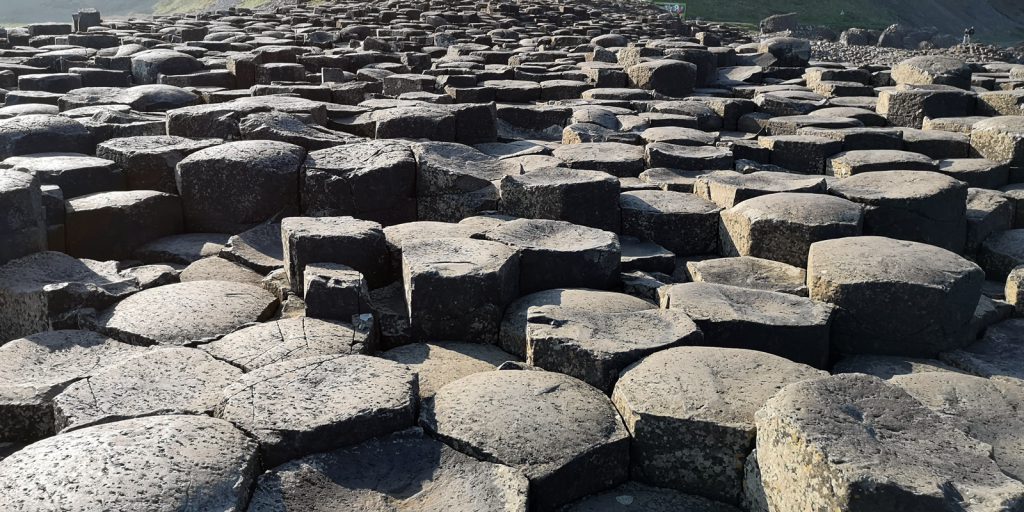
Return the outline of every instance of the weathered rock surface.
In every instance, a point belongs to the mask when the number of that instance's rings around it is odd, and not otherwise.
[[[530,219],[515,219],[483,233],[486,239],[503,243],[519,251],[519,293],[527,293],[553,288],[583,288],[608,289],[618,280],[621,257],[621,248],[617,237],[614,233],[561,221]]]
[[[78,328],[78,315],[86,308],[102,309],[138,291],[137,281],[118,273],[116,262],[102,262],[84,259],[77,259],[62,253],[49,251],[33,254],[10,262],[0,267],[0,308],[5,312],[0,317],[0,343],[39,332],[54,329]]]
[[[497,338],[503,310],[518,294],[520,275],[520,257],[516,250],[501,243],[483,240],[448,238],[412,240],[403,244],[402,257],[403,261],[402,276],[412,335],[415,339],[439,341],[494,342]]]
[[[61,432],[131,418],[172,414],[187,414],[198,415],[210,413],[221,398],[221,390],[242,374],[238,368],[217,360],[198,350],[189,348],[165,348],[151,350],[111,363],[69,386],[53,399],[56,431]]]
[[[933,246],[881,237],[850,237],[819,242],[811,245],[808,261],[808,286],[811,298],[834,304],[836,309],[832,327],[832,344],[840,353],[860,353],[917,356],[931,356],[966,344],[966,329],[980,297],[984,274],[977,265],[953,253]]]
[[[613,406],[605,395],[580,381],[560,374],[538,371],[505,370],[474,374],[449,384],[438,391],[433,401],[424,404],[419,423],[447,444],[468,455],[514,467],[528,478],[533,510],[548,511],[592,493],[607,489],[625,481],[628,475],[629,436]],[[535,432],[546,432],[543,436],[534,436]]]
[[[380,354],[380,357],[408,366],[418,377],[418,392],[421,400],[432,398],[436,392],[449,383],[470,375],[494,370],[507,361],[517,361],[516,357],[494,346],[472,343],[448,342],[446,343],[416,343],[394,348]]]
[[[672,285],[662,294],[662,306],[685,312],[697,324],[704,336],[704,345],[720,347],[752,349],[770,353],[819,368],[825,367],[829,357],[830,324],[835,309],[827,303],[789,294],[724,285],[694,282]]]
[[[32,441],[54,433],[53,397],[70,385],[111,365],[140,353],[146,349],[125,344],[90,331],[74,330],[61,330],[40,333],[17,339],[0,346],[0,441]]]
[[[272,467],[303,456],[354,444],[412,426],[415,421],[416,395],[416,376],[405,366],[377,358],[359,355],[329,355],[287,360],[262,367],[244,375],[237,382],[223,389],[223,401],[216,407],[216,416],[232,422],[258,440],[263,466]]]
[[[0,497],[10,511],[22,511],[58,509],[83,512],[108,507],[114,502],[125,509],[143,508],[156,511],[173,511],[188,507],[203,510],[239,510],[245,506],[251,483],[256,479],[257,463],[256,444],[228,422],[204,416],[154,416],[94,426],[34,443],[0,462]],[[101,472],[104,484],[96,486],[97,471]]]
[[[618,313],[656,309],[658,305],[623,293],[584,289],[552,289],[525,295],[509,304],[504,313],[500,328],[499,346],[507,352],[525,359],[527,352],[527,329],[529,309],[533,307],[550,306],[579,309],[595,313]]]
[[[528,364],[575,377],[607,393],[611,392],[621,370],[647,355],[676,346],[701,344],[703,337],[696,325],[686,314],[676,310],[655,309],[617,313],[593,312],[570,307],[540,306],[528,309],[526,360]]]
[[[192,281],[145,290],[122,301],[100,314],[95,321],[97,330],[121,341],[139,345],[172,345],[181,346],[205,343],[221,337],[254,322],[265,320],[277,309],[277,300],[263,289],[253,285],[223,281]],[[182,322],[187,317],[190,321]]]
[[[299,317],[257,324],[234,332],[212,342],[198,347],[220,360],[225,361],[246,371],[251,371],[271,364],[294,359],[324,355],[362,354],[371,351],[375,343],[374,334],[362,326],[354,326],[341,322]]]
[[[839,507],[851,510],[951,510],[969,508],[1003,510],[1016,508],[1024,495],[1024,485],[1002,473],[989,456],[991,446],[971,438],[896,386],[871,376],[848,374],[792,384],[770,399],[756,415],[758,464],[768,504],[775,509],[795,510]]]
[[[615,387],[612,399],[630,431],[633,441],[631,456],[631,475],[633,479],[659,487],[666,487],[738,504],[742,487],[744,461],[754,447],[755,436],[754,413],[779,390],[791,383],[828,374],[766,353],[747,350],[704,347],[680,347],[662,351],[647,357],[625,370]]]
[[[278,512],[291,509],[314,510],[341,508],[356,510],[394,510],[425,511],[439,509],[469,512],[484,510],[508,512],[527,512],[527,479],[511,468],[499,464],[478,461],[426,436],[418,429],[409,429],[384,437],[374,439],[353,447],[309,456],[280,466],[260,477],[249,508],[253,512]]]

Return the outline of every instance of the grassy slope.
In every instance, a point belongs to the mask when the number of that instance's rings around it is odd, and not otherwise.
[[[857,26],[867,28],[883,28],[892,23],[895,18],[894,13],[885,8],[878,10],[876,0],[796,0],[774,1],[752,0],[688,0],[687,5],[687,14],[689,18],[699,17],[710,20],[725,21],[738,21],[755,24],[767,16],[791,12],[800,12],[800,22],[806,24],[836,26]]]
[[[685,0],[687,4],[687,13],[690,18],[699,17],[708,20],[756,23],[761,19],[773,14],[797,12],[802,24],[828,26],[839,30],[852,27],[881,29],[893,23],[901,22],[914,26],[935,26],[946,32],[959,35],[965,26],[975,25],[979,40],[1008,43],[1024,40],[1024,1],[1019,0]]]
[[[153,13],[159,15],[178,13],[188,13],[201,11],[209,9],[214,5],[215,0],[161,0],[154,5]]]

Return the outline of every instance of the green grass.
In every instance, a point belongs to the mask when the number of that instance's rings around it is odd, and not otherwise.
[[[687,5],[687,17],[692,19],[699,17],[707,20],[744,22],[757,26],[760,20],[771,15],[798,11],[800,23],[810,25],[825,25],[830,27],[843,29],[853,27],[880,29],[888,26],[898,19],[896,13],[872,0],[788,0],[784,2],[768,2],[761,0],[688,0]]]
[[[213,7],[215,0],[160,0],[154,7],[153,12],[157,15],[162,15],[182,13],[189,13],[203,11]]]

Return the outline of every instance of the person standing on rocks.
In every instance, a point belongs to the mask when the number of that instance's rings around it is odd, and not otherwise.
[[[971,45],[971,41],[972,37],[975,33],[975,28],[972,26],[964,30],[964,34],[963,45],[967,46]]]

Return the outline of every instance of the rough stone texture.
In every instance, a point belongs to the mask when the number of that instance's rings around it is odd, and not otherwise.
[[[0,160],[15,156],[48,152],[92,153],[95,145],[88,130],[79,122],[63,116],[42,114],[27,114],[4,120],[0,128]]]
[[[374,437],[387,434],[413,425],[416,405],[416,376],[405,366],[381,359],[360,355],[329,355],[287,360],[262,367],[244,375],[236,382],[223,390],[223,401],[216,409],[216,416],[230,421],[257,439],[264,467],[272,467],[303,456],[358,443]]]
[[[620,267],[621,250],[617,236],[611,232],[577,225],[563,221],[531,219],[515,219],[483,233],[486,239],[503,243],[519,251],[519,292],[524,294],[551,288],[571,288],[575,287],[601,289],[608,289],[617,281]]]
[[[560,374],[538,371],[505,370],[474,374],[454,382],[439,390],[433,401],[425,403],[419,420],[422,426],[456,449],[477,458],[508,465],[521,471],[530,481],[531,509],[538,511],[551,511],[564,504],[624,482],[628,476],[629,436],[611,402],[597,390],[577,380]]]
[[[999,116],[975,123],[971,130],[971,146],[982,156],[990,160],[1015,166],[1024,165],[1024,116]]]
[[[270,294],[257,286],[225,281],[193,281],[144,290],[122,301],[100,314],[96,320],[96,327],[99,331],[124,342],[141,345],[173,345],[180,346],[206,343],[230,333],[250,323],[265,320],[277,309],[277,300]]]
[[[98,144],[96,150],[97,156],[115,162],[121,167],[127,188],[134,190],[153,190],[170,193],[178,193],[175,178],[175,166],[187,156],[198,151],[209,148],[222,142],[218,139],[193,139],[175,136],[138,136],[112,139]]]
[[[241,265],[217,256],[204,258],[192,263],[182,270],[179,275],[180,282],[212,280],[227,281],[250,284],[259,285],[265,277]]]
[[[369,290],[361,273],[347,266],[334,263],[313,263],[306,266],[303,281],[303,301],[306,306],[306,315],[315,318],[349,321],[355,316],[370,312]]]
[[[624,371],[611,396],[633,439],[631,455],[631,475],[633,479],[655,486],[672,488],[736,504],[740,502],[745,459],[754,447],[755,435],[754,414],[774,394],[788,384],[811,378],[826,376],[825,372],[772,355],[749,350],[700,347],[681,347],[662,351],[647,357]]]
[[[629,236],[618,236],[621,248],[621,268],[624,272],[633,271],[645,271],[671,274],[675,268],[675,255],[663,247],[653,242],[645,241]]]
[[[451,238],[479,238],[489,229],[496,228],[505,222],[504,218],[493,225],[479,226],[470,223],[479,217],[473,217],[464,222],[455,223],[445,222],[423,221],[410,222],[384,228],[384,232],[392,269],[400,269],[402,264],[402,246],[406,241],[422,239]]]
[[[829,190],[831,194],[865,205],[864,234],[926,243],[956,252],[961,252],[966,242],[966,214],[967,188],[965,184],[947,176],[927,171],[879,171],[850,177],[830,185]]]
[[[982,339],[966,347],[941,354],[940,359],[948,364],[972,374],[988,378],[1024,385],[1024,372],[1020,363],[1024,358],[1024,338],[1020,334],[1024,328],[1024,319],[1011,319],[995,324],[987,329]]]
[[[691,496],[671,490],[647,486],[633,482],[629,482],[613,489],[587,497],[563,509],[567,512],[612,512],[640,510],[648,512],[738,512],[739,509],[727,504],[715,502],[698,496]]]
[[[46,229],[41,188],[39,179],[27,173],[11,170],[0,170],[0,207],[4,212],[4,217],[0,224],[0,235],[6,243],[0,244],[0,265],[15,259],[46,250],[47,246]]]
[[[135,250],[146,243],[163,237],[180,233],[183,229],[182,205],[179,198],[170,194],[152,191],[114,191],[86,195],[66,201],[66,252],[72,256],[102,260],[128,260]]]
[[[526,295],[512,302],[506,309],[501,324],[498,345],[507,352],[525,359],[527,352],[527,334],[528,312],[531,307],[550,306],[579,309],[596,313],[617,313],[639,311],[658,308],[655,304],[623,293],[583,289],[552,289]]]
[[[380,354],[380,357],[406,365],[418,376],[418,392],[421,400],[432,398],[438,390],[450,383],[469,375],[493,370],[508,361],[517,361],[516,357],[503,351],[495,346],[472,343],[448,342],[444,343],[417,343],[394,348]]]
[[[32,441],[52,434],[54,430],[52,399],[67,386],[96,372],[108,365],[141,352],[146,349],[121,343],[96,333],[78,330],[61,330],[35,334],[8,342],[0,347],[0,441]]]
[[[891,74],[893,80],[898,84],[921,85],[937,84],[954,86],[963,89],[969,89],[971,84],[971,69],[961,60],[954,57],[933,55],[913,57],[900,62],[893,67]]]
[[[298,195],[298,176],[306,151],[297,145],[273,141],[242,141],[219,145],[192,153],[177,164],[175,174],[178,192],[181,196],[186,226],[190,232],[206,231],[236,234],[247,230],[269,220],[299,213]]]
[[[0,163],[0,167],[6,167],[36,175],[42,185],[58,185],[65,198],[69,199],[93,193],[123,189],[125,185],[125,178],[122,171],[113,161],[103,158],[91,157],[83,154],[65,153],[40,153],[9,158]]]
[[[917,356],[933,356],[942,351],[963,346],[966,342],[966,329],[980,297],[984,274],[977,265],[951,252],[923,244],[880,237],[852,237],[812,243],[808,260],[808,286],[811,298],[837,305],[832,327],[832,344],[839,352]]]
[[[711,253],[716,251],[719,242],[718,225],[720,208],[711,202],[687,193],[655,190],[639,190],[620,194],[619,204],[622,210],[623,234],[655,242],[679,256]]]
[[[281,236],[284,247],[284,266],[294,291],[301,296],[303,289],[303,276],[306,266],[311,263],[337,263],[346,265],[362,273],[372,289],[389,283],[390,268],[384,233],[380,224],[348,217],[322,217],[318,218],[290,217],[281,221]]]
[[[231,235],[216,233],[186,233],[161,238],[148,243],[136,250],[133,256],[137,259],[150,264],[169,264],[186,266],[201,259],[218,255],[223,250]]]
[[[615,313],[591,312],[577,308],[554,306],[539,306],[528,309],[526,361],[530,365],[566,374],[579,379],[607,393],[611,392],[621,370],[648,355],[674,346],[702,344],[703,336],[692,320],[682,311],[657,309]]]
[[[652,90],[664,95],[674,97],[682,97],[692,93],[696,80],[697,66],[693,64],[676,60],[654,60],[636,64],[627,68],[626,72],[631,85],[636,88]]]
[[[493,342],[497,339],[502,313],[507,305],[518,296],[520,273],[520,258],[516,250],[498,242],[451,238],[412,240],[403,244],[403,257],[402,279],[413,338],[428,341]]]
[[[376,342],[373,332],[363,326],[305,317],[299,317],[257,324],[231,333],[213,342],[200,346],[200,348],[220,360],[225,361],[248,372],[271,364],[294,359],[325,355],[365,354],[372,351]]]
[[[872,376],[849,374],[801,382],[788,386],[773,398],[756,414],[758,461],[768,505],[777,510],[839,509],[854,511],[950,510],[1013,510],[1024,496],[1024,485],[1003,474],[989,456],[990,446],[972,439],[897,387]]]
[[[1024,389],[1017,385],[953,372],[925,372],[894,377],[890,382],[902,388],[927,407],[950,421],[969,436],[992,446],[992,458],[1003,472],[1020,481],[1024,468],[1024,420],[1019,413],[1024,397]]]
[[[500,183],[501,200],[498,209],[507,214],[525,218],[561,220],[608,231],[617,232],[621,226],[617,204],[620,188],[614,177],[605,172],[557,168],[544,168],[518,176],[505,176]]]
[[[386,226],[416,220],[416,160],[412,151],[407,143],[389,140],[377,140],[344,145],[312,152],[308,156],[302,169],[301,180],[302,213],[311,216],[352,216],[381,223]]]
[[[992,279],[1002,279],[1008,276],[1014,268],[1024,263],[1024,229],[1012,229],[993,234],[985,239],[978,249],[978,263],[985,270],[986,276]]]
[[[835,363],[832,369],[832,374],[847,373],[863,373],[887,380],[897,376],[928,372],[960,372],[959,370],[936,359],[911,358],[900,356],[889,356],[856,354],[844,357]]]
[[[221,390],[242,374],[241,370],[224,362],[219,361],[198,350],[189,348],[163,348],[148,350],[132,357],[124,358],[88,375],[83,379],[72,384],[54,398],[53,402],[56,431],[61,432],[131,418],[171,414],[209,414],[220,400]]]
[[[825,303],[788,294],[706,283],[686,283],[673,285],[662,295],[662,306],[680,310],[692,318],[704,335],[704,345],[720,347],[741,348],[763,351],[820,368],[826,367],[829,355],[829,329],[834,307]]]
[[[892,88],[880,88],[876,109],[877,112],[885,117],[891,126],[920,128],[925,118],[957,117],[974,115],[976,102],[974,95],[956,87],[945,85],[916,85],[902,84]]]
[[[158,512],[171,512],[185,509],[204,510],[240,510],[245,506],[258,466],[255,443],[228,422],[204,416],[154,416],[95,426],[40,441],[21,450],[0,462],[0,499],[8,510],[22,512],[41,510],[63,510],[71,512],[85,512],[108,508],[113,504],[125,510],[143,509]]]
[[[846,199],[817,194],[778,193],[753,198],[721,212],[720,235],[724,254],[731,255],[751,256],[778,261],[799,267],[806,267],[808,251],[812,243],[823,240],[861,235],[863,219],[863,207]]]
[[[511,468],[499,464],[478,461],[424,435],[421,429],[408,429],[352,447],[306,457],[278,467],[260,477],[249,508],[250,512],[283,512],[287,510],[386,510],[474,512],[478,511],[527,512],[528,484],[526,478]]]
[[[78,315],[86,308],[103,309],[139,290],[137,280],[118,273],[116,262],[103,262],[74,258],[62,253],[50,251],[33,254],[10,262],[0,267],[0,309],[3,313],[0,317],[0,343],[39,332],[54,329],[78,328]]]
[[[699,196],[724,208],[733,207],[745,200],[764,195],[783,192],[802,193],[818,193],[826,191],[824,178],[769,171],[759,171],[748,174],[743,174],[732,171],[717,171],[698,177],[694,184],[694,193]]]
[[[412,148],[417,162],[416,184],[417,218],[421,220],[455,222],[483,211],[496,209],[498,198],[498,183],[505,176],[522,174],[522,167],[517,162],[500,160],[461,144],[438,142],[413,144]]]
[[[718,258],[686,262],[686,270],[692,281],[716,284],[721,284],[804,296],[808,295],[806,284],[806,271],[802,268],[771,260],[747,256],[730,258]]]
[[[933,171],[937,170],[937,166],[933,160],[924,155],[908,151],[877,149],[863,150],[846,151],[837,154],[827,160],[826,165],[826,174],[842,178],[847,178],[854,175],[869,172],[900,170],[916,170]]]
[[[633,145],[614,142],[593,142],[558,146],[551,154],[563,162],[565,166],[574,169],[582,169],[600,171],[619,177],[637,176],[644,168],[644,161],[643,148]]]
[[[965,245],[965,254],[976,254],[982,242],[995,234],[1009,230],[1013,227],[1014,207],[1012,201],[1003,194],[997,191],[975,188],[969,188],[968,192],[967,207],[966,211],[968,226]],[[992,278],[997,276],[994,272]]]
[[[264,275],[283,267],[284,252],[281,237],[281,227],[279,223],[269,223],[260,225],[244,232],[230,237],[226,247],[220,251],[219,256],[250,268],[259,273]]]

